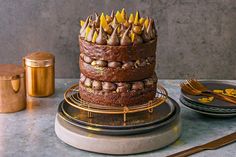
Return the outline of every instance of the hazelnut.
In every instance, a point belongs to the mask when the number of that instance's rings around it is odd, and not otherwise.
[[[123,65],[119,62],[112,61],[114,62],[109,62],[108,65],[108,67],[113,68],[121,67]]]
[[[135,81],[132,85],[132,89],[135,90],[140,90],[144,89],[144,83],[140,81],[136,82]]]
[[[89,64],[92,63],[93,59],[92,59],[89,57],[85,55],[84,56],[83,58],[84,62],[85,62]]]
[[[96,65],[100,67],[104,67],[107,66],[107,62],[102,60],[97,60],[96,63]]]
[[[102,86],[103,89],[106,90],[107,90],[111,91],[116,90],[116,85],[114,83],[108,82],[104,82]]]
[[[132,30],[133,30],[133,32],[139,35],[141,35],[142,31],[142,30],[141,26],[134,26]]]
[[[119,92],[128,92],[130,89],[131,85],[127,83],[117,83],[117,87],[118,86],[116,91]]]
[[[144,80],[145,86],[148,86],[146,87],[151,86],[154,84],[154,80],[151,78],[146,79]]]
[[[101,90],[102,88],[102,83],[99,81],[94,80],[92,84],[92,88],[97,90]]]
[[[83,84],[86,78],[81,72],[80,79],[80,80]]]
[[[126,69],[133,68],[134,68],[134,63],[132,62],[125,62],[122,66],[122,68]]]
[[[90,78],[86,78],[84,84],[86,87],[91,87],[92,86],[92,82]]]

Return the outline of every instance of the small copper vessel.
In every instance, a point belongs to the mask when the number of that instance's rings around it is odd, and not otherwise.
[[[34,52],[29,54],[23,58],[23,62],[25,70],[26,80],[26,86],[27,92],[29,96],[40,97],[45,97],[54,94],[55,88],[55,56],[48,52],[37,51],[39,52]]]
[[[18,65],[8,64],[0,64],[0,112],[3,113],[16,112],[26,108],[26,92],[25,87],[24,72],[24,68]]]

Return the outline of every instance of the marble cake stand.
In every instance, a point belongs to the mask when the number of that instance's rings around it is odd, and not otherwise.
[[[55,121],[55,131],[57,136],[64,142],[76,148],[83,150],[100,153],[109,154],[115,154],[119,155],[123,154],[133,154],[150,151],[158,149],[166,146],[172,143],[177,140],[180,135],[181,131],[181,126],[180,117],[166,126],[159,128],[156,130],[144,134],[140,134],[125,136],[113,136],[101,135],[90,133],[84,130],[74,126],[68,123],[61,118],[57,114]]]

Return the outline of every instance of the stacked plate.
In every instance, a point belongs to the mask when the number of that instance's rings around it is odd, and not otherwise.
[[[204,96],[196,96],[190,95],[181,90],[181,92],[180,101],[187,107],[192,110],[205,115],[220,117],[227,117],[236,116],[236,104],[232,104],[232,103],[221,100],[214,98],[213,101],[205,103],[201,102],[200,99],[201,98],[206,97]],[[232,82],[226,81],[199,81],[209,89],[212,90],[222,90],[224,91],[226,89],[236,89],[236,84]]]
[[[172,99],[168,98],[166,102],[155,108],[154,108],[152,114],[147,111],[139,112],[137,113],[127,114],[127,122],[123,122],[123,116],[121,115],[98,114],[94,113],[92,114],[92,118],[88,117],[88,112],[80,110],[68,104],[65,100],[61,102],[58,108],[58,116],[65,121],[71,125],[89,132],[97,134],[110,135],[127,135],[145,133],[155,130],[162,127],[170,125],[179,121],[179,115],[180,109],[178,104]]]

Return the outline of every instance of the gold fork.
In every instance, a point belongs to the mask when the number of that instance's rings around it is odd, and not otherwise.
[[[225,100],[231,100],[235,102],[236,102],[236,98],[229,96],[218,93],[213,92],[213,91],[208,89],[208,88],[198,81],[194,79],[189,79],[191,80],[187,80],[188,83],[191,87],[200,91],[203,93],[206,93],[211,94],[215,96],[216,95],[220,95],[218,96],[224,97]]]
[[[182,83],[181,82],[180,86],[182,90],[188,94],[197,96],[201,95],[206,96],[214,96],[215,98],[230,102],[236,104],[236,100],[226,98],[223,96],[216,93],[211,93],[203,92],[197,89],[192,87],[191,85],[190,87],[190,84],[186,82]]]

